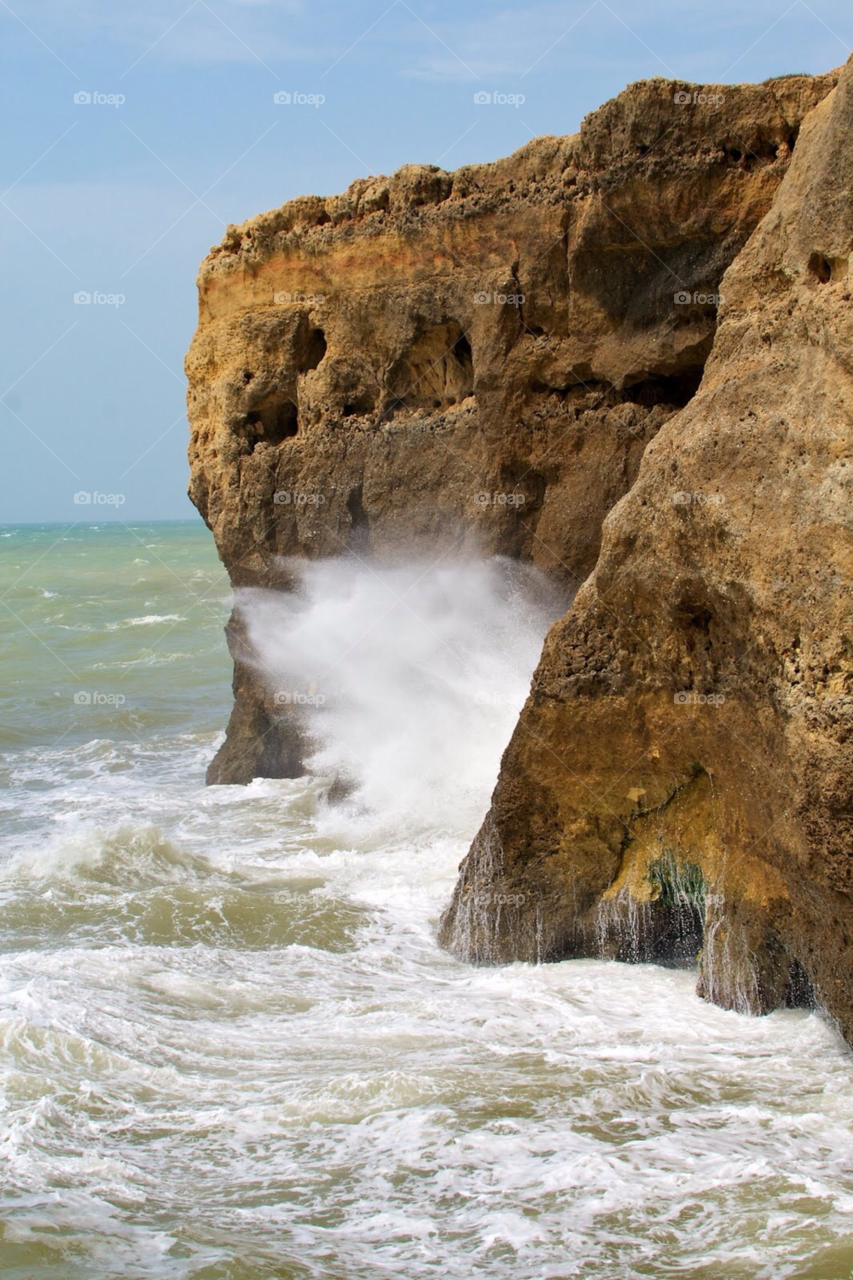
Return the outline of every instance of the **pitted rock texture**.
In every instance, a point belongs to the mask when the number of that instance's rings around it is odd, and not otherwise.
[[[441,930],[443,943],[471,959],[489,961],[605,954],[630,959],[678,958],[678,946],[701,951],[700,992],[721,1005],[756,1012],[815,996],[853,1039],[853,275],[853,61],[832,91],[805,120],[790,167],[766,217],[723,278],[720,323],[699,392],[648,444],[636,483],[606,519],[598,565],[546,642],[530,695],[503,761],[490,812],[472,848]]]
[[[200,268],[200,322],[188,356],[191,498],[209,525],[234,585],[288,586],[285,556],[499,554],[526,559],[576,586],[597,562],[604,516],[633,485],[646,446],[697,390],[715,333],[720,279],[768,210],[787,170],[804,116],[830,92],[836,78],[795,76],[756,86],[703,86],[718,105],[692,100],[698,88],[657,79],[632,86],[589,117],[574,137],[538,139],[504,161],[447,172],[428,166],[407,166],[391,177],[360,180],[337,198],[304,197],[230,230]],[[210,781],[244,782],[259,774],[285,777],[299,771],[298,730],[285,720],[244,644],[237,617],[228,630],[235,665],[235,707],[225,744],[211,768]]]

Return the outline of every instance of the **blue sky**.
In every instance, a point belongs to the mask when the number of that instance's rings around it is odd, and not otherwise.
[[[73,521],[83,513],[74,493],[120,494],[122,505],[98,505],[97,518],[148,519],[189,517],[182,361],[196,321],[196,266],[227,226],[303,193],[334,193],[366,173],[389,173],[408,161],[453,167],[509,154],[533,136],[575,132],[582,117],[632,81],[659,74],[704,83],[751,81],[782,73],[825,71],[845,61],[853,46],[853,9],[847,0],[715,0],[714,4],[667,0],[575,0],[519,6],[484,0],[206,0],[0,0],[3,58],[2,251],[7,317],[2,348],[2,521]],[[480,90],[525,96],[523,106],[479,106],[473,96]],[[322,106],[274,104],[279,91],[324,95]],[[123,303],[74,304],[79,292],[124,298]],[[78,93],[125,100],[75,102]]]

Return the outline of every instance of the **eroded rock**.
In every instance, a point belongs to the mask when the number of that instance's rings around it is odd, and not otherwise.
[[[853,62],[835,90],[805,119],[791,164],[767,215],[723,277],[720,323],[700,389],[683,411],[671,416],[647,447],[636,483],[606,519],[599,562],[565,618],[552,629],[526,705],[505,756],[490,812],[466,862],[440,934],[445,944],[468,958],[485,961],[617,954],[634,945],[636,958],[678,958],[673,913],[690,909],[701,954],[700,992],[722,1006],[755,1012],[809,999],[812,989],[849,1038],[853,1035],[853,554],[853,315],[849,269],[853,240]],[[514,896],[514,906],[500,915],[471,905],[495,895]]]
[[[211,528],[234,585],[288,586],[284,556],[500,553],[534,562],[574,586],[585,580],[597,560],[605,515],[633,485],[646,446],[696,392],[714,339],[721,277],[769,208],[790,161],[803,117],[826,96],[836,78],[796,76],[758,86],[704,87],[719,105],[674,100],[697,89],[657,79],[632,86],[589,117],[576,137],[537,139],[506,160],[447,173],[432,166],[408,165],[391,177],[363,178],[337,198],[304,197],[229,230],[200,268],[200,323],[188,356],[191,498]],[[237,618],[229,629],[236,660],[234,715],[209,779],[235,783],[259,774],[286,775],[299,769],[299,741],[243,648]]]

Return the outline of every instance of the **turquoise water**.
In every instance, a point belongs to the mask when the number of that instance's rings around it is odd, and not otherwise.
[[[318,747],[312,777],[206,789],[202,778],[230,710],[230,668],[222,631],[232,600],[207,531],[189,524],[0,527],[2,790],[0,856],[0,1274],[57,1280],[110,1277],[355,1280],[496,1277],[500,1280],[659,1277],[820,1280],[850,1276],[853,1265],[853,1103],[849,1054],[821,1015],[792,1010],[753,1020],[699,1002],[691,972],[587,962],[472,970],[436,949],[434,926],[482,814],[548,620],[488,565],[413,575],[407,584],[348,564],[311,570],[302,601],[244,600],[273,679],[309,676],[328,700],[311,725]],[[346,803],[330,804],[328,784],[343,771],[356,787]]]
[[[103,732],[112,738],[140,739],[165,729],[214,733],[223,726],[230,700],[230,665],[222,641],[222,627],[230,605],[230,586],[206,528],[198,521],[142,525],[0,526],[0,587],[3,639],[0,666],[3,749],[18,749],[60,741],[68,748],[89,742]],[[86,706],[73,701],[81,692],[93,700]]]

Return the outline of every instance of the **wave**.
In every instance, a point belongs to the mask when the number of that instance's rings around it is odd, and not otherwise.
[[[137,945],[237,947],[247,949],[300,946],[331,952],[351,949],[356,931],[365,919],[365,910],[329,891],[324,875],[294,876],[292,871],[248,864],[235,869],[184,847],[163,835],[158,826],[126,823],[106,830],[87,824],[55,837],[39,848],[21,851],[3,866],[0,879],[5,938],[21,947],[88,943],[96,935],[100,944],[125,942]]]
[[[160,615],[155,615],[142,616],[105,624],[105,629],[111,631],[123,628],[153,625],[168,622],[185,620],[185,615],[170,614]]]
[[[245,590],[237,593],[236,605],[246,620],[260,675],[284,710],[301,718],[315,747],[308,764],[315,773],[339,777],[349,791],[345,806],[352,817],[363,816],[366,833],[434,831],[438,828],[474,834],[497,776],[499,761],[524,702],[547,627],[566,608],[566,600],[533,569],[499,559],[483,562],[385,567],[345,559],[287,566],[299,579],[294,594]]]

